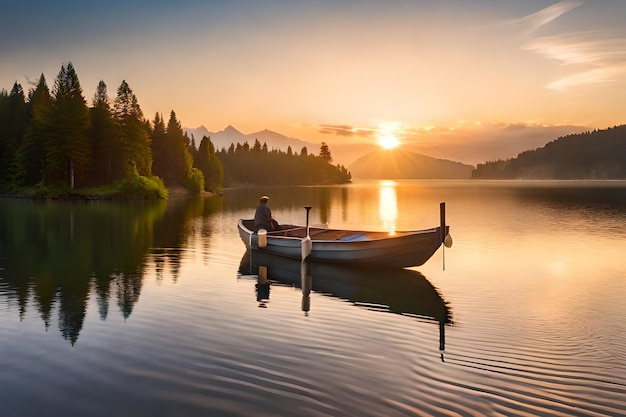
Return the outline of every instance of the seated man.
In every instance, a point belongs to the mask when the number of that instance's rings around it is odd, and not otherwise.
[[[260,229],[264,229],[268,231],[268,232],[280,229],[279,225],[272,217],[271,209],[267,205],[268,197],[264,195],[261,198],[256,210],[254,218],[254,232],[257,233]]]

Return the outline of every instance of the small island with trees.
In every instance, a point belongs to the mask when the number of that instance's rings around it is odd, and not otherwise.
[[[219,193],[226,186],[242,184],[283,184],[288,185],[349,183],[352,177],[345,167],[331,164],[332,157],[328,146],[322,142],[319,155],[310,154],[305,147],[297,153],[272,149],[256,140],[252,148],[248,143],[231,145],[229,149],[216,150],[209,137],[203,137],[197,147],[193,137],[189,138],[172,110],[167,122],[158,112],[152,121],[145,119],[136,96],[126,81],[121,82],[114,99],[110,100],[104,80],[99,83],[89,108],[85,99],[75,68],[71,62],[62,66],[51,92],[43,74],[26,96],[21,85],[16,82],[10,92],[0,90],[0,194],[36,198],[168,198],[170,190],[180,190],[191,195],[207,192]]]

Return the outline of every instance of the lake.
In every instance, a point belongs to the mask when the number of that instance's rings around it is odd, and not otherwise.
[[[612,416],[626,414],[626,181],[356,181],[352,185],[227,189],[222,196],[146,202],[77,202],[0,199],[0,414],[4,416],[340,416],[513,415]],[[312,205],[310,224],[330,227],[392,231],[434,227],[439,224],[439,202],[445,202],[453,247],[439,250],[424,266],[402,269],[334,267],[322,264],[307,265],[304,281],[300,264],[248,253],[235,230],[239,217],[251,217],[261,194],[270,195],[269,205],[280,223],[305,223],[305,205]]]

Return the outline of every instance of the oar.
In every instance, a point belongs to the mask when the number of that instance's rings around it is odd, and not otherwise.
[[[312,242],[309,233],[309,212],[312,206],[305,206],[306,212],[306,237],[302,239],[301,244],[301,256],[302,254],[301,260],[303,261],[311,254],[312,248]]]

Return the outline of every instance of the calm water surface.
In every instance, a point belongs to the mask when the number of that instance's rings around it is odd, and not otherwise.
[[[358,181],[346,186],[226,190],[223,196],[158,202],[109,202],[75,203],[0,199],[0,416],[304,416],[547,415],[614,416],[626,414],[626,182],[604,182]],[[311,224],[392,231],[436,226],[439,222],[439,203],[445,201],[454,244],[422,266],[403,270],[338,268],[327,265],[305,265],[247,253],[235,230],[238,217],[251,217],[259,195],[268,193],[275,216],[282,223],[304,223],[304,205],[312,205]],[[259,265],[270,281],[258,277]]]

